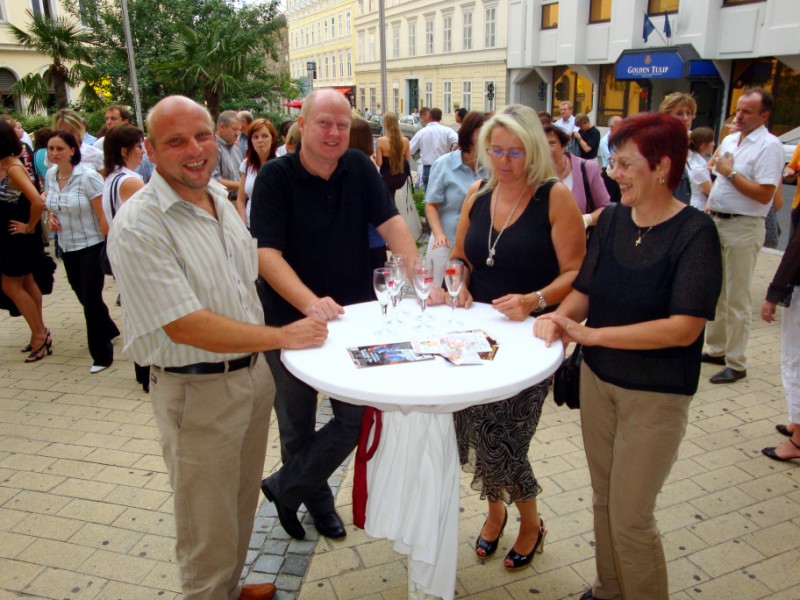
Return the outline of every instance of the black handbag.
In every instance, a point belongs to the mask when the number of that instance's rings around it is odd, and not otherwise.
[[[561,406],[566,404],[571,409],[580,409],[580,369],[583,358],[581,345],[577,344],[570,356],[564,358],[561,365],[554,375],[553,395],[556,405]]]

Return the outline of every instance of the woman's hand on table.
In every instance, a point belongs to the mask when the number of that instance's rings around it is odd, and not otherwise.
[[[306,316],[322,321],[329,321],[337,318],[344,313],[344,309],[330,297],[318,298],[313,302],[303,311]]]
[[[304,318],[282,327],[281,330],[285,337],[284,342],[281,347],[287,349],[300,349],[321,346],[327,338],[328,334],[327,322],[312,318]]]
[[[530,313],[534,309],[522,294],[508,294],[492,301],[493,307],[511,320],[518,321],[524,320]]]

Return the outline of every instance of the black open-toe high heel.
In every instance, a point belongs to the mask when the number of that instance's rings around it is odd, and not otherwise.
[[[47,331],[44,343],[38,348],[30,353],[24,362],[27,363],[32,363],[44,359],[45,354],[50,355],[52,354],[52,349],[53,343],[49,331]]]
[[[31,353],[33,349],[31,344],[29,343],[24,347],[22,348],[20,352],[23,353]],[[46,329],[46,335],[49,339],[50,333],[49,329]]]
[[[506,556],[505,561],[511,561],[510,565],[504,562],[505,569],[509,571],[516,571],[527,567],[532,561],[535,553],[543,553],[544,541],[547,531],[544,522],[540,518],[540,527],[539,534],[533,548],[530,553],[526,555],[522,555],[518,553],[512,548]]]
[[[475,544],[476,554],[477,557],[483,560],[488,558],[495,553],[498,547],[499,540],[502,536],[507,522],[508,515],[506,509],[503,523],[500,530],[499,534],[495,540],[491,541],[483,539],[479,534]],[[483,550],[484,554],[482,555],[478,553],[478,550]]]

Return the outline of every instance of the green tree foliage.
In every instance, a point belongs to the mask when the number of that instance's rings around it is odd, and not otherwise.
[[[94,40],[93,36],[82,29],[78,23],[71,19],[63,16],[53,19],[40,15],[35,15],[28,9],[29,24],[27,29],[22,29],[12,24],[7,25],[16,43],[21,46],[47,55],[50,62],[45,68],[43,73],[32,73],[22,78],[12,86],[12,94],[28,98],[29,111],[34,112],[43,110],[47,107],[50,97],[50,88],[54,90],[56,105],[59,109],[68,105],[68,95],[67,88],[83,83],[82,100],[89,102],[97,99],[93,84],[101,80],[92,66],[92,57],[89,51],[89,46]]]
[[[276,58],[278,29],[285,24],[279,12],[279,0],[271,0],[241,9],[235,9],[222,0],[127,0],[141,101],[145,110],[167,95],[181,93],[205,103],[214,115],[236,98],[235,108],[267,106],[296,92],[296,85],[286,77],[269,71],[268,60]],[[99,40],[92,53],[96,64],[100,66],[103,76],[110,78],[112,101],[132,104],[127,53],[118,0],[65,0],[66,7],[80,18]]]

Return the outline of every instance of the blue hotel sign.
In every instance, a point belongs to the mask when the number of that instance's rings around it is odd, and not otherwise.
[[[653,79],[704,78],[718,78],[719,74],[712,61],[701,59],[692,46],[688,45],[679,45],[674,47],[661,49],[625,51],[615,63],[615,79],[620,80]]]

